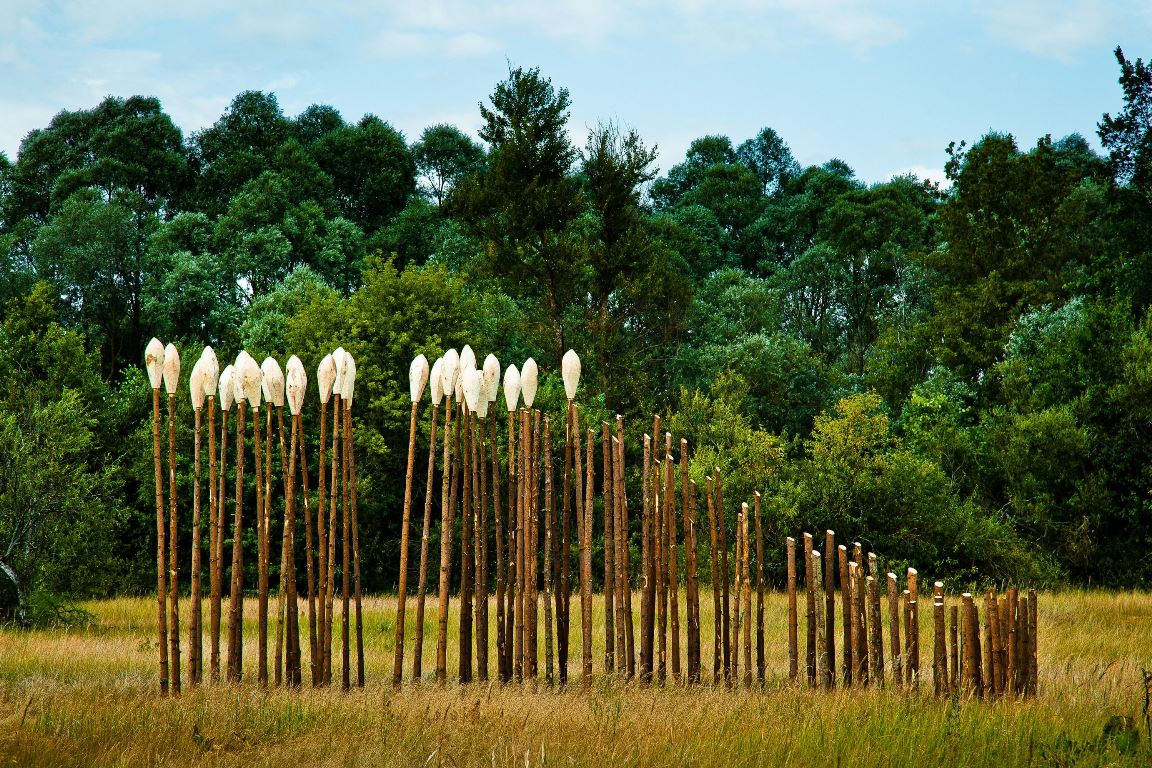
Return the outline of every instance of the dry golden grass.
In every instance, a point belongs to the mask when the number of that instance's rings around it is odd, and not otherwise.
[[[157,695],[153,600],[121,599],[88,604],[97,620],[82,629],[0,633],[0,760],[17,766],[160,765],[282,766],[293,765],[735,765],[1000,766],[1007,765],[1148,766],[1152,761],[1146,735],[1134,745],[1131,731],[1107,738],[1104,727],[1113,716],[1130,717],[1143,731],[1141,666],[1152,668],[1152,595],[1141,593],[1068,592],[1041,595],[1040,697],[1033,701],[970,702],[875,690],[822,694],[787,685],[783,595],[772,594],[767,604],[769,685],[761,692],[685,687],[649,688],[601,676],[603,625],[598,610],[595,661],[597,679],[592,692],[579,691],[579,622],[575,620],[570,667],[576,685],[564,692],[483,685],[436,687],[429,682],[394,693],[390,685],[395,599],[376,598],[365,601],[365,628],[368,686],[364,691],[258,691],[253,685],[206,687],[166,700]],[[702,626],[706,679],[711,671],[711,599],[702,596]],[[425,674],[434,673],[435,609],[426,624]],[[245,665],[255,670],[254,626],[246,625]],[[450,626],[449,676],[455,671],[455,621]],[[922,645],[930,650],[930,616],[923,616]]]

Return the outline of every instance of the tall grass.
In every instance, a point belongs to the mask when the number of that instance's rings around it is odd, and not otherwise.
[[[364,608],[368,687],[361,691],[258,691],[252,683],[187,691],[178,699],[160,699],[155,691],[154,604],[148,599],[120,599],[87,604],[96,621],[80,628],[0,633],[0,754],[3,763],[23,766],[152,765],[286,766],[291,765],[719,765],[1002,766],[1006,765],[1149,766],[1152,758],[1146,734],[1137,742],[1124,717],[1143,730],[1140,666],[1152,668],[1152,595],[1141,593],[1068,592],[1041,595],[1040,694],[1036,700],[989,703],[932,699],[930,681],[917,696],[885,690],[818,692],[788,685],[784,595],[771,595],[766,608],[769,681],[764,691],[749,692],[699,687],[648,688],[601,676],[590,693],[580,691],[578,674],[568,692],[540,689],[534,694],[496,684],[437,687],[430,681],[395,692],[390,685],[395,598],[366,599]],[[603,603],[597,600],[594,655],[598,674],[603,656]],[[701,598],[702,628],[711,627],[710,599]],[[254,606],[244,635],[255,646]],[[930,612],[924,612],[923,637],[931,637]],[[579,669],[579,642],[569,667]],[[710,634],[705,632],[705,659],[710,659]],[[434,615],[424,629],[434,631]],[[254,682],[254,665],[245,676]]]

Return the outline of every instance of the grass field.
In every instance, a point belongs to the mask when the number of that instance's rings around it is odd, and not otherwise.
[[[1152,595],[1142,593],[1069,592],[1040,595],[1040,693],[1036,701],[971,702],[876,690],[822,693],[787,685],[783,595],[772,595],[767,607],[769,683],[764,691],[627,685],[601,675],[603,630],[597,620],[596,683],[592,692],[539,690],[535,693],[492,685],[407,686],[398,693],[389,686],[395,601],[388,597],[367,600],[365,628],[368,684],[363,691],[259,691],[253,686],[202,688],[168,700],[157,696],[154,599],[120,599],[86,604],[93,621],[71,630],[0,631],[0,759],[8,766],[157,765],[285,766],[370,765],[435,766],[494,765],[741,765],[946,766],[1150,766],[1152,753],[1145,730],[1143,667],[1152,669]],[[711,597],[702,596],[705,669],[711,671]],[[252,624],[246,626],[245,662],[253,670],[255,601],[246,602]],[[425,673],[434,672],[434,615],[427,623]],[[579,628],[576,620],[570,671],[579,674]],[[930,611],[925,611],[922,641],[930,654]]]

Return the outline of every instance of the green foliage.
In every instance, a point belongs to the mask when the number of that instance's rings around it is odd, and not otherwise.
[[[434,200],[437,206],[442,205],[456,183],[462,178],[479,170],[484,160],[484,151],[482,147],[454,126],[446,124],[439,124],[427,127],[411,149],[418,173],[423,178],[419,188],[422,194]]]

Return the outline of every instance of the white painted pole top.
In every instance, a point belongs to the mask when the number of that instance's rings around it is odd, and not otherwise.
[[[409,371],[410,397],[412,403],[418,403],[428,382],[430,371],[428,360],[423,354],[418,354],[411,362]]]
[[[507,409],[510,413],[515,411],[520,396],[521,386],[521,377],[518,368],[513,364],[508,367],[505,372],[503,386]]]
[[[164,367],[163,376],[166,393],[172,395],[176,393],[178,387],[180,368],[180,357],[177,349],[171,342],[164,348]]]
[[[529,358],[524,364],[521,377],[522,392],[526,408],[531,408],[534,402],[538,386],[538,367],[533,358]]]
[[[155,390],[159,389],[161,385],[163,376],[164,356],[164,345],[157,338],[153,337],[148,344],[145,351],[145,364],[151,388]]]
[[[577,353],[570,348],[564,355],[562,359],[562,376],[567,398],[570,401],[574,400],[578,387],[581,374],[581,362]]]

